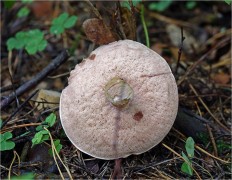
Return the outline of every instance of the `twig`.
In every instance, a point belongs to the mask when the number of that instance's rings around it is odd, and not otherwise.
[[[20,96],[21,95],[30,89],[35,86],[40,82],[49,74],[54,70],[56,69],[68,59],[69,55],[67,50],[63,50],[52,62],[39,73],[32,79],[28,81],[21,86],[17,89],[16,88],[15,94],[13,93],[12,93],[7,97],[5,97],[5,99],[1,101],[0,106],[0,110],[1,110],[8,106],[14,99],[16,94],[16,96]]]
[[[214,138],[213,135],[212,131],[208,124],[206,124],[206,126],[208,130],[211,141],[213,146],[214,152],[216,157],[218,157],[218,153],[216,143]]]
[[[121,15],[122,14],[121,10],[122,12],[119,0],[117,3],[117,18],[116,16],[117,21],[116,21],[120,34],[122,37],[122,39],[127,39],[127,38],[122,26],[122,22]]]
[[[226,161],[211,154],[206,151],[197,145],[195,143],[195,148],[202,152],[203,153],[213,158],[222,162],[223,163],[227,163],[225,164],[230,163],[232,162]],[[172,130],[174,130],[176,132],[183,138],[182,141],[186,141],[186,139],[187,139],[185,135],[180,132],[173,127],[172,126]]]
[[[15,159],[17,155],[18,161],[18,168],[20,165],[20,158],[16,151],[14,151],[14,156],[9,168],[8,176],[8,180],[12,179],[11,178],[11,174],[12,166],[15,160]]]
[[[150,47],[150,43],[149,38],[147,27],[144,17],[144,5],[141,6],[141,11],[140,15],[143,27],[145,35],[146,40],[146,44],[148,48]]]
[[[193,167],[192,164],[191,164],[187,161],[178,153],[168,146],[166,144],[162,143],[163,146],[172,152],[183,160],[185,161],[183,162],[186,162],[192,169],[195,173],[200,180],[201,178],[197,172]]]
[[[209,156],[220,161],[221,161],[221,162],[226,164],[231,163],[230,161],[226,161],[211,154],[206,151],[200,147],[196,145],[195,144],[196,149],[200,150],[200,151]]]
[[[37,90],[31,94],[17,109],[5,120],[4,120],[0,129],[2,129],[11,119],[12,118],[17,114],[28,101],[39,91]]]
[[[149,16],[157,19],[161,21],[164,21],[165,23],[174,24],[180,26],[182,26],[192,28],[196,27],[196,25],[183,21],[174,19],[161,15],[160,13],[151,12],[150,11]]]
[[[185,38],[183,34],[183,27],[181,27],[181,42],[178,52],[178,56],[176,68],[175,73],[176,75],[178,70],[181,57],[183,47],[183,43],[185,39]]]
[[[201,102],[204,107],[215,121],[225,130],[228,132],[230,132],[230,129],[228,128],[217,119],[214,115],[209,109],[202,99],[203,98],[199,97],[197,91],[195,89],[192,85],[192,84],[189,83],[189,86],[194,93],[198,98],[200,102]]]
[[[12,84],[4,87],[0,87],[0,93],[6,92],[7,91],[15,89],[13,88],[17,88],[21,85],[19,84]]]
[[[216,46],[212,48],[202,56],[193,64],[189,67],[185,74],[184,74],[180,80],[178,80],[177,85],[179,86],[185,79],[190,73],[193,69],[194,69],[205,59],[216,49],[217,49],[223,46],[226,42],[230,40],[230,36],[229,38],[226,38],[221,41],[215,45]]]
[[[1,131],[0,132],[1,133],[11,130],[15,128],[19,128],[33,126],[37,126],[42,124],[40,123],[31,123],[27,124],[15,125],[8,128],[6,128]]]
[[[91,0],[85,0],[85,1],[91,8],[93,12],[97,17],[98,18],[101,20],[103,20],[102,17],[99,12],[93,5],[90,1]]]
[[[59,155],[59,154],[56,149],[54,143],[52,136],[50,132],[47,128],[44,127],[44,128],[48,133],[50,138],[52,149],[52,153],[58,169],[63,180],[64,178],[62,174],[58,164],[56,160],[56,156],[55,158],[56,155],[66,170],[68,174],[70,179],[73,180],[73,179],[68,167],[65,165]]]

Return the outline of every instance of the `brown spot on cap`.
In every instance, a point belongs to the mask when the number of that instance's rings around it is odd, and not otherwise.
[[[91,54],[89,57],[90,60],[94,60],[96,56],[96,54]]]
[[[143,117],[143,113],[140,111],[138,111],[138,112],[134,114],[133,119],[137,121],[140,121]]]

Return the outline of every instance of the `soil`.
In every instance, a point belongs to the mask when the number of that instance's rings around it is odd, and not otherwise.
[[[65,135],[59,119],[59,101],[57,101],[57,92],[61,92],[67,85],[67,79],[71,70],[85,58],[89,56],[92,50],[104,44],[121,39],[131,39],[147,45],[166,59],[176,79],[179,95],[179,111],[173,128],[161,143],[147,152],[139,155],[132,155],[120,161],[117,172],[121,167],[120,178],[131,179],[152,179],[159,178],[183,179],[187,178],[198,179],[231,179],[231,173],[231,44],[231,6],[223,1],[206,2],[194,1],[192,5],[186,1],[170,1],[166,8],[161,9],[165,4],[158,1],[140,2],[133,5],[129,2],[126,7],[115,1],[110,2],[102,1],[91,2],[87,1],[37,1],[29,3],[24,3],[20,1],[13,2],[11,8],[9,3],[1,1],[1,118],[2,122],[1,135],[10,131],[13,137],[8,140],[16,143],[14,147],[1,152],[1,178],[20,176],[25,178],[28,173],[34,173],[29,179],[59,179],[63,178],[76,179],[107,179],[116,177],[114,171],[115,162],[93,158],[76,149]],[[17,32],[31,30],[40,29],[48,43],[45,49],[31,55],[24,49],[14,49],[10,52],[7,48],[7,40],[15,36]],[[56,113],[56,123],[51,127],[47,126],[53,140],[59,140],[62,147],[59,153],[60,158],[55,160],[48,150],[52,147],[49,138],[40,144],[32,147],[32,140],[37,132],[36,128],[52,113]],[[64,12],[79,17],[73,27],[67,29],[60,35],[55,35],[50,32],[52,20]],[[181,170],[183,162],[182,152],[186,154],[185,142],[188,137],[192,137],[195,142],[195,152],[193,157],[189,157],[192,164],[193,175],[189,175]],[[36,99],[37,89],[43,89],[55,91],[56,102],[46,98]],[[26,7],[30,10],[29,15],[18,18],[17,14],[22,7]],[[88,20],[83,27],[84,20]],[[8,101],[11,96],[12,102]],[[135,117],[139,118],[140,114]]]

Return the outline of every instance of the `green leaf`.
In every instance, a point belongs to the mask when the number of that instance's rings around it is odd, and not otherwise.
[[[68,18],[64,24],[65,29],[66,28],[70,28],[74,26],[77,20],[77,16],[72,16]]]
[[[4,5],[4,7],[7,9],[11,9],[9,8],[13,7],[14,3],[15,5],[15,0],[10,0],[12,1],[3,1]]]
[[[189,137],[186,141],[185,148],[187,152],[189,158],[190,156],[190,158],[194,157],[194,145],[195,143],[192,137]]]
[[[21,17],[29,16],[27,15],[31,12],[30,11],[27,7],[23,7],[18,11],[17,16],[18,17],[20,18]]]
[[[43,51],[46,47],[47,45],[47,41],[46,40],[42,40],[38,45],[38,51]]]
[[[59,25],[53,25],[50,29],[50,33],[58,35],[64,32],[64,27],[63,27]]]
[[[33,180],[35,176],[35,174],[33,173],[26,173],[28,174],[24,174],[17,176],[15,176],[11,177],[11,180]]]
[[[43,143],[45,141],[49,139],[48,131],[46,130],[42,130],[38,132],[37,132],[32,140],[32,147],[37,144]]]
[[[154,11],[162,12],[166,10],[171,5],[173,1],[171,0],[167,0],[163,1],[155,2],[150,3],[148,8],[151,10],[156,10]]]
[[[181,167],[181,171],[191,176],[193,175],[193,171],[191,167],[185,162],[184,162]]]
[[[52,113],[45,119],[45,123],[46,121],[51,128],[55,123],[56,119],[56,115],[53,113]]]
[[[59,153],[62,148],[62,144],[61,146],[60,141],[59,139],[54,141],[53,141],[56,151]],[[53,153],[52,155],[52,149],[49,149],[49,153],[52,157]]]
[[[183,163],[181,167],[181,171],[190,175],[194,174],[193,173],[192,171],[193,171],[191,167],[192,164],[188,157],[186,156],[184,152],[182,152],[182,156],[185,160],[186,162]]]
[[[46,125],[40,125],[36,127],[36,131],[39,131],[44,130],[44,127],[48,128],[50,126]]]
[[[77,20],[77,16],[71,16],[70,18],[68,13],[63,13],[60,15],[52,21],[52,26],[50,28],[50,32],[53,34],[59,35],[59,34],[63,33],[65,29],[70,28],[74,26]]]
[[[65,23],[65,22],[68,18],[68,13],[63,13],[60,15],[52,21],[52,24],[55,25],[61,25]]]
[[[20,49],[25,48],[29,55],[30,54],[34,54],[45,49],[47,45],[47,41],[44,39],[44,35],[43,32],[38,29],[34,29],[34,30],[27,31],[23,32],[23,31],[16,33],[15,38],[11,38],[7,40],[7,47],[9,51],[13,49]]]
[[[12,133],[8,132],[3,133],[5,134],[0,134],[0,151],[10,150],[14,148],[15,147],[15,143],[9,139],[13,138],[12,137]]]
[[[223,0],[229,5],[230,5],[232,1],[232,0]]]
[[[33,0],[20,0],[23,2],[21,3],[28,4],[29,4],[33,2]]]
[[[15,38],[9,38],[6,43],[7,44],[7,48],[9,52],[10,51],[14,49],[16,45],[17,42]]]
[[[31,55],[35,54],[37,51],[37,47],[35,46],[33,46],[29,44],[30,45],[26,45],[25,50],[26,48],[27,53]]]
[[[197,3],[196,1],[187,1],[186,4],[186,8],[190,10],[191,10],[196,7]]]

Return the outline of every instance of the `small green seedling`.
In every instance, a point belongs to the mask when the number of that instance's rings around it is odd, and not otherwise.
[[[151,10],[158,11],[158,12],[162,12],[166,10],[171,5],[173,1],[171,0],[167,0],[163,1],[155,2],[150,3],[148,8]]]
[[[18,11],[17,16],[17,17],[21,18],[19,17],[24,17],[29,16],[27,15],[31,12],[30,11],[27,7],[23,7]]]
[[[183,151],[182,153],[182,157],[183,157],[185,161],[182,165],[181,167],[181,171],[191,176],[193,175],[192,162],[191,160],[194,156],[194,145],[195,143],[192,137],[189,137],[186,141],[185,147],[187,154],[187,156]]]
[[[62,148],[62,144],[60,144],[60,140],[58,139],[53,141],[56,151],[59,153]],[[52,149],[49,149],[49,153],[52,157],[53,156]]]
[[[44,123],[43,121],[41,126],[40,124],[36,129],[38,131],[44,130],[44,127],[49,128],[47,127],[51,127],[55,124],[56,120],[56,115],[53,113],[52,113],[45,119]]]
[[[15,147],[15,143],[13,141],[9,140],[13,137],[11,132],[5,132],[4,134],[0,134],[0,151],[4,151],[13,149]]]
[[[15,37],[9,38],[7,41],[7,45],[8,51],[10,51],[14,49],[20,50],[21,49],[27,49],[25,50],[29,53],[27,54],[34,54],[45,49],[47,45],[47,41],[44,39],[44,35],[43,32],[38,29],[34,29],[34,30],[25,31],[21,31],[16,34]]]
[[[40,144],[47,140],[49,140],[49,136],[48,131],[44,130],[40,130],[42,131],[37,132],[32,140],[32,147],[37,144]]]
[[[35,129],[39,132],[37,132],[32,140],[32,147],[37,144],[40,144],[47,140],[49,140],[49,136],[48,131],[44,129],[44,127],[49,128],[47,127],[52,127],[55,123],[56,119],[56,115],[53,113],[51,113],[45,120],[42,124],[43,125],[40,125]]]
[[[74,26],[77,20],[77,16],[73,16],[75,15],[69,17],[69,14],[67,13],[63,13],[60,15],[52,21],[52,25],[50,29],[50,32],[53,34],[59,35],[59,34],[63,33],[65,29],[68,29]]]
[[[35,178],[35,174],[33,173],[25,173],[27,174],[23,174],[18,176],[14,176],[9,179],[13,180],[33,180]]]

